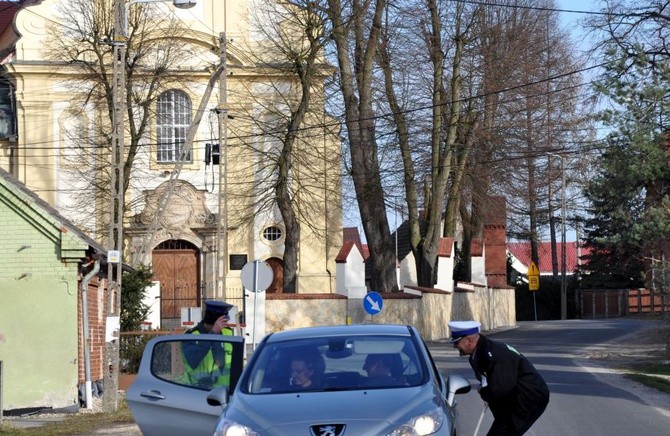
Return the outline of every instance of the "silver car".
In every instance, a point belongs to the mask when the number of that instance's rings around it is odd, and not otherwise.
[[[457,375],[450,375],[446,382],[438,371],[425,344],[416,329],[410,326],[390,325],[354,325],[301,328],[267,335],[259,345],[239,378],[231,372],[229,386],[189,385],[179,371],[169,376],[160,365],[165,365],[166,356],[156,356],[171,347],[170,359],[179,367],[179,360],[184,358],[184,341],[195,340],[187,335],[153,339],[146,347],[137,379],[128,392],[128,402],[137,423],[144,434],[214,434],[219,436],[287,435],[336,436],[383,435],[453,435],[457,433],[455,394],[469,392],[471,383]],[[209,341],[220,342],[231,341],[235,338],[218,335],[202,335]],[[209,414],[218,416],[218,421],[209,419]]]

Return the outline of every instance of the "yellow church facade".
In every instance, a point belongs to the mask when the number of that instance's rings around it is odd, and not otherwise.
[[[292,162],[288,175],[279,175],[286,121],[300,96],[300,84],[281,59],[271,60],[270,34],[262,24],[261,14],[247,0],[197,0],[191,9],[175,8],[171,1],[147,2],[134,0],[125,5],[127,63],[124,132],[127,184],[124,220],[124,261],[132,265],[151,264],[160,294],[161,319],[167,327],[177,325],[183,307],[199,307],[205,299],[221,299],[242,306],[241,268],[251,260],[263,260],[273,268],[274,281],[267,292],[283,292],[284,249],[288,233],[275,197],[280,177],[288,177],[292,204],[300,223],[296,272],[296,293],[335,293],[335,259],[342,245],[341,153],[337,124],[325,112],[324,81],[333,71],[323,64],[317,80],[311,84],[312,102],[289,156]],[[0,37],[2,68],[0,106],[0,165],[98,242],[108,247],[112,188],[110,182],[112,118],[110,114],[113,45],[114,5],[112,0],[42,0],[18,7]],[[214,82],[211,77],[224,56],[227,61],[223,76]]]

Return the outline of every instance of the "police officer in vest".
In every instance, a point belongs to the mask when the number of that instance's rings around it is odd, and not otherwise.
[[[221,347],[219,343],[204,340],[204,341],[191,342],[185,343],[182,349],[184,356],[186,369],[184,377],[184,383],[209,389],[221,386],[229,386],[230,378],[230,370],[232,358],[232,344],[226,343]],[[228,313],[233,305],[219,301],[206,301],[203,319],[194,327],[184,333],[189,334],[210,334],[233,335],[233,330],[228,325],[229,318]]]

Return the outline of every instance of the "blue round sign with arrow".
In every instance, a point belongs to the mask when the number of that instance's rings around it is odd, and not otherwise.
[[[383,305],[383,300],[380,294],[376,292],[372,291],[367,293],[367,294],[363,300],[364,310],[371,315],[375,315],[382,311]]]

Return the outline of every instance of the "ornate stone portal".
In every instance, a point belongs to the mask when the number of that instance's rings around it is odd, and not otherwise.
[[[174,184],[164,210],[158,217],[159,227],[172,232],[180,232],[185,229],[205,227],[209,225],[215,225],[215,217],[208,209],[205,203],[205,192],[198,190],[189,183],[181,180],[173,180],[161,184],[154,191],[145,191],[145,208],[137,217],[137,223],[149,227],[156,214],[158,203],[170,188],[170,183]]]
[[[145,191],[145,207],[141,212],[131,218],[126,234],[130,239],[132,250],[131,255],[133,263],[151,263],[151,252],[160,243],[170,240],[187,240],[197,247],[202,255],[201,260],[204,266],[204,276],[200,279],[207,284],[204,289],[208,295],[213,279],[212,267],[215,256],[216,221],[217,215],[210,212],[205,201],[205,192],[197,189],[188,182],[181,180],[165,181],[155,189]],[[145,246],[151,230],[154,218],[157,222],[155,233],[149,246]],[[158,206],[162,201],[165,205],[164,209],[157,214]],[[163,195],[170,195],[166,200]],[[140,253],[144,249],[148,253]]]

